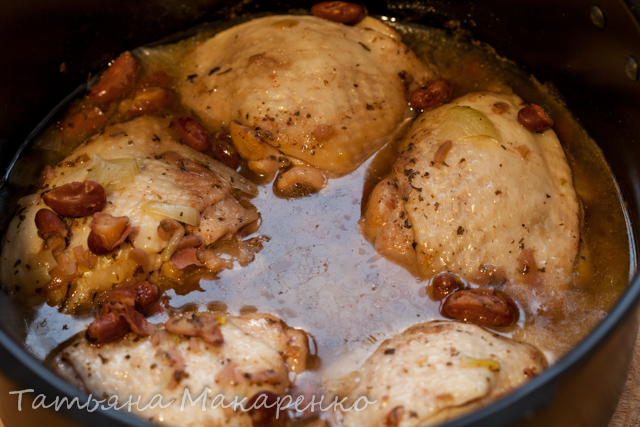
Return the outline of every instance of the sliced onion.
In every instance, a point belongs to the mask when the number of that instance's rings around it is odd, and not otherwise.
[[[487,138],[500,142],[500,136],[495,126],[489,118],[483,113],[477,110],[467,106],[456,106],[447,111],[440,126],[439,139],[463,142],[466,140],[471,140],[478,137]]]
[[[167,245],[161,254],[160,258],[162,263],[163,262],[169,261],[177,249],[180,241],[184,235],[185,231],[183,227],[181,227],[177,230],[176,230],[169,240]]]
[[[257,185],[247,179],[234,170],[206,155],[191,149],[189,156],[193,159],[205,165],[210,169],[218,174],[220,178],[229,183],[232,187],[241,191],[249,195],[256,196],[258,193],[258,189]]]
[[[200,211],[196,208],[158,201],[147,201],[142,204],[141,209],[145,211],[156,213],[196,227],[200,224]]]
[[[94,158],[94,164],[87,175],[87,179],[95,181],[99,183],[104,187],[106,192],[108,192],[120,189],[131,183],[136,175],[140,173],[141,169],[140,165],[137,159],[131,158],[127,158],[105,159],[97,155]]]

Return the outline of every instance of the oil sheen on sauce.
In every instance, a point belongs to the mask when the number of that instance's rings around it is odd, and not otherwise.
[[[215,280],[202,280],[198,289],[190,292],[171,290],[169,313],[191,310],[223,309],[235,314],[257,311],[274,313],[292,326],[308,331],[314,338],[317,356],[314,368],[322,375],[332,376],[352,370],[384,340],[414,324],[443,317],[439,313],[439,303],[431,300],[426,291],[429,281],[414,276],[405,269],[381,257],[359,232],[363,188],[380,180],[389,171],[398,153],[391,143],[349,176],[332,180],[320,193],[300,199],[282,199],[274,196],[271,185],[263,185],[252,202],[262,215],[262,225],[257,234],[271,238],[249,266],[221,272]],[[572,169],[576,189],[583,207],[580,255],[570,288],[527,295],[536,307],[529,307],[516,326],[501,333],[541,347],[551,363],[577,343],[604,317],[628,282],[632,265],[627,225],[618,189],[607,165],[598,149],[558,99],[552,87],[538,83],[511,63],[496,56],[491,49],[472,42],[462,34],[452,34],[441,30],[393,23],[404,40],[419,56],[430,59],[439,73],[450,81],[456,97],[471,91],[486,90],[500,92],[513,90],[526,101],[542,105],[550,112]],[[70,317],[59,313],[54,308],[43,306],[37,311],[28,328],[26,344],[36,356],[43,358],[59,344],[85,328],[92,318],[85,316]],[[174,45],[140,49],[135,52],[144,64],[162,64],[170,74],[187,47],[205,36],[200,35]],[[207,29],[206,35],[231,25],[227,23]],[[165,313],[152,318],[151,322],[162,322],[169,316]],[[46,131],[39,144],[50,147],[55,144],[46,140]]]

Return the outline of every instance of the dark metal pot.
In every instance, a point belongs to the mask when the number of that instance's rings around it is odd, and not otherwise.
[[[369,12],[436,26],[454,18],[477,39],[489,43],[502,55],[514,60],[541,80],[553,82],[565,97],[568,105],[601,148],[620,185],[630,217],[635,242],[640,239],[640,85],[635,58],[640,60],[640,34],[638,4],[621,0],[602,0],[597,7],[588,2],[543,0],[515,3],[504,0],[485,0],[480,4],[470,0],[407,0],[396,2],[366,2]],[[56,104],[119,52],[146,44],[204,21],[222,19],[236,14],[306,8],[313,2],[246,0],[240,3],[209,0],[80,1],[76,0],[41,1],[23,0],[0,3],[0,38],[3,42],[0,73],[0,170],[6,170],[25,140]],[[509,396],[447,426],[605,426],[614,411],[624,385],[637,332],[640,277],[635,277],[611,313],[582,343],[556,365]],[[142,426],[147,424],[121,412],[99,410],[91,413],[81,410],[33,410],[26,394],[18,412],[18,396],[8,392],[33,388],[35,395],[79,397],[85,403],[86,397],[50,372],[24,349],[25,313],[6,293],[0,291],[0,417],[7,426]],[[25,194],[34,168],[22,168],[7,175],[0,190],[0,231],[14,212],[16,199]],[[638,258],[637,247],[631,258]]]

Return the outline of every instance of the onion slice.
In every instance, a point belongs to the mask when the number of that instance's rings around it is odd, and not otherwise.
[[[184,229],[185,228],[181,227],[177,230],[176,230],[169,240],[167,245],[161,254],[160,258],[162,263],[163,262],[169,261],[177,249],[180,241],[185,233]]]
[[[95,181],[102,185],[107,193],[116,190],[123,188],[132,182],[134,177],[141,172],[141,167],[139,161],[134,158],[125,158],[105,159],[95,154],[94,159],[94,164],[87,175],[87,179]]]
[[[482,112],[467,106],[456,106],[445,112],[443,120],[440,126],[440,131],[437,136],[443,141],[448,140],[455,142],[475,141],[479,138],[483,140],[488,138],[493,139],[496,143],[501,141],[500,135],[492,121]]]
[[[145,211],[163,215],[169,218],[197,227],[200,223],[200,211],[193,207],[180,205],[158,201],[146,201],[141,205],[141,209]]]

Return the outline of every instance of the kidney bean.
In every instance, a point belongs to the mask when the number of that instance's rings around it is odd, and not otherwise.
[[[133,288],[135,292],[135,307],[137,311],[144,312],[155,304],[156,304],[160,297],[160,292],[157,286],[147,281],[143,281],[136,284]]]
[[[240,157],[237,151],[234,146],[230,143],[224,140],[220,139],[214,139],[212,142],[212,146],[214,157],[215,158],[227,166],[233,169],[237,169],[240,163]]]
[[[409,103],[415,108],[424,109],[422,110],[433,108],[445,102],[451,96],[451,88],[447,80],[443,78],[439,78],[430,82],[424,87],[415,90],[411,93]]]
[[[318,3],[312,6],[311,12],[314,16],[336,22],[347,24],[354,24],[360,21],[364,16],[364,10],[362,6],[354,3],[339,1],[329,1]]]
[[[327,179],[319,169],[313,167],[299,166],[295,166],[290,169],[279,174],[274,184],[274,190],[276,190],[276,195],[287,198],[292,198],[303,197],[317,192],[324,188],[327,183]]]
[[[433,277],[430,288],[432,298],[438,301],[442,300],[448,295],[462,288],[462,284],[455,275],[448,273],[443,273]]]
[[[196,150],[202,152],[206,151],[210,146],[210,138],[207,132],[199,122],[194,119],[186,117],[182,117],[173,122],[172,126],[177,132],[183,143]]]
[[[281,396],[269,391],[263,391],[257,393],[249,399],[245,406],[252,421],[254,427],[281,427],[285,425],[287,417],[286,411],[281,411],[278,415],[278,407],[277,403]]]
[[[62,135],[64,139],[73,140],[77,140],[90,135],[93,132],[105,126],[107,122],[107,118],[103,112],[97,106],[86,106],[76,113],[69,116],[62,121]]]
[[[91,229],[87,242],[90,250],[97,255],[104,255],[112,251],[122,243],[130,233],[132,229],[129,223],[129,218],[125,216],[121,217],[115,217],[109,214],[99,212],[94,215],[93,220],[89,225]]]
[[[165,218],[161,220],[157,230],[159,237],[165,240],[169,240],[174,234],[174,233],[180,229],[183,229],[183,227],[177,220],[169,218]]]
[[[53,211],[62,216],[75,218],[89,215],[101,211],[104,207],[106,203],[106,194],[104,188],[99,183],[92,181],[86,180],[82,182],[74,182],[63,185],[43,194],[42,199],[46,205],[50,207]]]
[[[112,307],[117,303],[134,307],[136,304],[137,291],[132,287],[124,287],[115,289],[109,293],[106,299],[106,303],[104,304],[100,314],[104,314],[110,312]]]
[[[103,74],[100,80],[91,90],[88,96],[89,100],[96,104],[106,104],[122,96],[132,88],[138,75],[138,63],[128,51],[119,56]]]
[[[442,313],[447,316],[455,319],[469,322],[488,327],[506,327],[512,325],[517,319],[518,312],[514,302],[510,297],[503,292],[496,290],[485,288],[476,288],[478,289],[463,290],[455,292],[448,296],[441,308]]]
[[[68,230],[66,225],[54,211],[47,209],[40,209],[35,216],[35,224],[38,231],[38,235],[45,240],[49,237],[55,235],[64,238],[68,235]]]
[[[518,111],[518,122],[529,131],[534,132],[540,132],[553,126],[553,121],[541,107],[535,104],[529,104]]]
[[[131,329],[126,319],[117,312],[110,312],[102,315],[92,322],[87,329],[86,336],[89,342],[96,344],[102,344],[112,342],[123,338]]]
[[[121,102],[118,108],[121,115],[128,119],[146,114],[153,114],[170,105],[173,100],[173,95],[169,90],[159,87],[147,87],[136,92],[132,99],[126,99]]]

